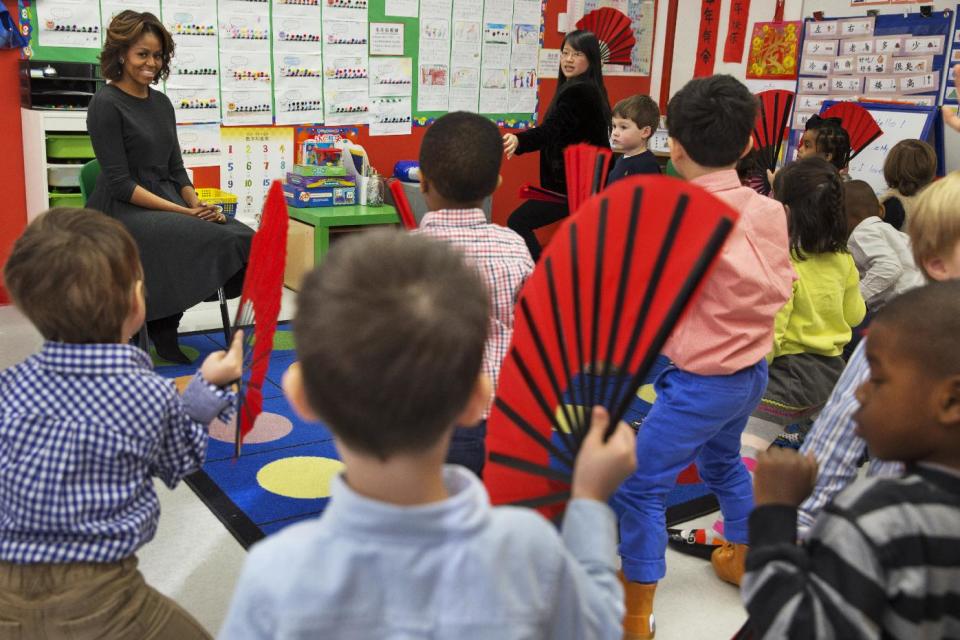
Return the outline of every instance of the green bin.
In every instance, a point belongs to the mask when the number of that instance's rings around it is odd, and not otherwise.
[[[84,207],[84,200],[82,194],[78,193],[49,193],[49,205],[51,208],[56,207]]]
[[[46,137],[46,150],[48,158],[55,159],[93,159],[95,156],[89,136],[84,134],[48,134]]]

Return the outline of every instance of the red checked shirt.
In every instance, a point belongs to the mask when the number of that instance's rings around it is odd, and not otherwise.
[[[488,338],[484,352],[483,370],[490,377],[495,389],[501,364],[507,353],[514,326],[514,306],[525,281],[533,271],[534,263],[523,239],[514,231],[505,227],[487,222],[482,209],[462,209],[458,210],[441,210],[427,213],[422,220],[417,232],[449,242],[459,248],[470,262],[477,267],[490,293],[491,313]]]

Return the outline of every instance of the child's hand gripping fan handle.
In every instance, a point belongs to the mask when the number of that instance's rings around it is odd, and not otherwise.
[[[608,412],[602,406],[595,406],[592,411],[590,429],[583,442],[575,463],[571,494],[571,498],[586,498],[605,502],[635,470],[637,465],[636,456],[635,433],[626,423],[621,421],[607,440],[603,439],[610,421]]]
[[[811,453],[804,457],[794,450],[772,447],[758,456],[754,479],[755,506],[774,505],[797,507],[810,495],[815,485],[818,471],[818,463]]]
[[[242,374],[243,352],[243,330],[236,330],[229,351],[216,351],[207,356],[200,369],[200,373],[206,381],[217,386],[225,386],[239,379]]]

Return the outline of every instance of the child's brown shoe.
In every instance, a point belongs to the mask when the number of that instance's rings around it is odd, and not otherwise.
[[[745,571],[745,560],[749,547],[744,544],[726,542],[712,552],[711,562],[716,574],[720,579],[735,585],[739,586]]]
[[[657,583],[642,583],[627,581],[621,571],[618,576],[623,584],[625,592],[626,613],[624,619],[624,640],[652,640],[655,635],[655,624],[653,612],[653,606],[655,591]]]

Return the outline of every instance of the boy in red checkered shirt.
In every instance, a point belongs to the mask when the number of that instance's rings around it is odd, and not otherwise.
[[[439,118],[426,132],[420,151],[421,190],[430,211],[422,219],[418,232],[449,242],[462,251],[469,262],[476,266],[488,289],[491,305],[488,339],[485,348],[483,366],[495,389],[499,371],[513,332],[514,309],[521,287],[534,268],[534,263],[521,236],[509,228],[487,222],[481,206],[484,199],[495,191],[501,180],[499,173],[502,159],[502,142],[498,128],[488,119],[468,112],[454,112]],[[485,418],[479,425],[463,425],[455,431],[446,462],[464,465],[481,477],[485,459]]]

